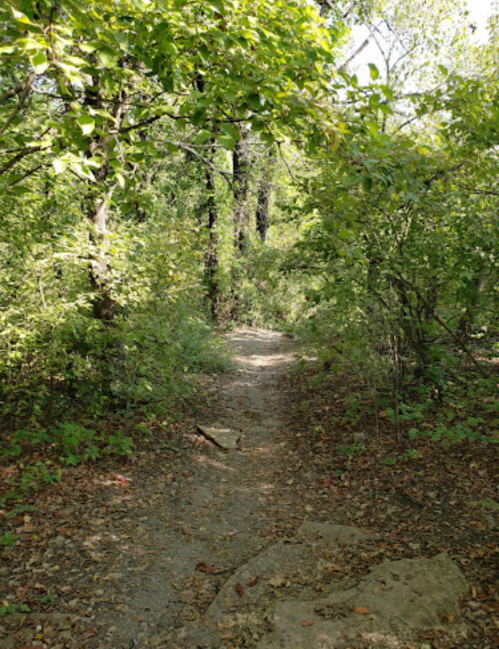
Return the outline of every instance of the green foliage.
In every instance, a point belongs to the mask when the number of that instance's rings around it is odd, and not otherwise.
[[[10,614],[18,612],[18,611],[24,613],[29,613],[31,609],[28,605],[24,604],[17,604],[14,603],[0,606],[0,617]]]
[[[163,413],[191,394],[197,373],[226,370],[231,361],[212,334],[212,324],[293,328],[317,353],[327,372],[356,371],[360,387],[347,404],[344,422],[355,428],[364,413],[367,393],[377,415],[382,405],[398,433],[450,440],[496,441],[488,407],[477,407],[476,400],[497,404],[497,384],[487,378],[474,380],[467,393],[460,378],[473,364],[475,373],[487,374],[494,351],[488,337],[498,330],[499,240],[498,197],[489,180],[497,175],[499,95],[496,81],[486,74],[497,64],[497,20],[493,21],[489,45],[472,47],[463,2],[403,0],[353,3],[351,22],[382,21],[384,66],[367,63],[367,81],[336,61],[348,27],[339,6],[329,6],[323,19],[314,3],[303,0],[214,1],[92,0],[87,3],[7,0],[0,10],[6,38],[0,47],[0,253],[0,395],[2,424],[13,433],[5,453],[21,461],[25,445],[49,447],[69,466],[133,452],[133,442],[118,430],[104,435],[98,421],[109,413],[138,410]],[[45,462],[24,467],[23,490],[59,479]],[[265,229],[256,231],[256,211],[266,208]],[[446,402],[436,420],[433,400]],[[83,412],[96,428],[78,423]]]
[[[13,547],[17,544],[17,539],[16,535],[9,531],[7,531],[1,536],[0,537],[0,545],[2,545],[8,547]],[[5,613],[6,612],[2,613],[2,609],[0,609],[0,615],[5,614]]]
[[[23,447],[35,447],[39,446],[58,454],[61,461],[68,466],[76,466],[81,463],[92,462],[107,454],[129,455],[133,450],[134,442],[121,431],[111,435],[99,433],[94,429],[88,428],[75,421],[67,421],[49,429],[35,428],[18,430],[12,436],[11,446],[4,450],[4,455],[19,456]],[[50,461],[43,462],[39,461],[33,466],[22,466],[21,483],[22,491],[28,491],[32,488],[36,489],[41,483],[48,484],[61,481],[62,469],[58,468],[52,473],[49,469]]]
[[[57,468],[53,472],[50,467],[51,463],[50,461],[37,461],[34,465],[20,466],[21,472],[18,484],[23,494],[27,494],[31,492],[36,492],[44,486],[60,482],[62,477],[62,468]]]
[[[395,466],[401,462],[409,462],[422,459],[422,455],[420,451],[416,449],[407,449],[403,454],[392,457],[387,458],[382,461],[383,466]]]
[[[337,446],[337,450],[338,454],[343,455],[350,457],[354,457],[363,454],[366,450],[366,446],[363,444],[357,442],[350,445],[340,444]]]
[[[474,507],[480,507],[484,509],[492,510],[497,511],[499,510],[499,503],[492,499],[488,498],[478,501],[473,501],[469,504]]]

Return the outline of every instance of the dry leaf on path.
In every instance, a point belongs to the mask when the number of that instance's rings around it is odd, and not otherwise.
[[[285,577],[280,576],[276,576],[271,579],[268,582],[269,585],[274,587],[276,588],[285,585],[286,581]]]
[[[209,565],[203,562],[198,562],[195,569],[196,571],[206,573],[214,573],[218,570],[217,569],[214,565]]]

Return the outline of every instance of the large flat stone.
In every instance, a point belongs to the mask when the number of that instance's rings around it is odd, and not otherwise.
[[[385,563],[374,568],[356,587],[341,590],[341,583],[327,598],[304,602],[292,600],[275,603],[273,622],[273,632],[257,645],[259,649],[342,649],[360,641],[371,648],[402,647],[404,642],[415,630],[441,628],[444,621],[457,614],[459,600],[467,591],[466,579],[447,554],[440,554],[431,559],[407,559]]]
[[[220,426],[206,426],[197,424],[197,429],[208,439],[221,448],[225,450],[235,450],[241,437],[241,432],[228,428]]]

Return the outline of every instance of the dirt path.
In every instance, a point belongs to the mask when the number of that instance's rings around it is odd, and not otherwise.
[[[39,505],[45,509],[44,517],[18,516],[20,543],[4,553],[0,581],[9,601],[39,602],[27,616],[18,610],[0,622],[1,648],[94,649],[343,649],[412,647],[419,630],[437,627],[451,639],[464,628],[446,630],[440,620],[459,620],[458,598],[466,592],[466,582],[448,556],[383,563],[388,547],[383,531],[376,535],[337,523],[350,523],[357,518],[350,510],[344,515],[323,489],[318,451],[301,435],[316,429],[309,421],[305,430],[289,419],[297,404],[289,404],[286,379],[294,360],[291,341],[279,333],[249,329],[228,334],[226,339],[235,352],[236,370],[208,380],[207,389],[211,402],[193,419],[187,418],[171,441],[151,438],[151,450],[137,452],[122,473],[112,475],[78,469],[73,476],[73,492],[69,497],[67,485]],[[223,429],[238,442],[232,450],[223,450],[203,435],[198,427]],[[177,455],[171,453],[175,444],[181,447]]]
[[[288,478],[289,484],[280,484],[282,475],[293,475],[294,453],[287,447],[283,430],[285,423],[279,385],[293,360],[291,342],[279,333],[259,330],[241,330],[225,336],[235,353],[236,370],[218,381],[215,404],[201,416],[201,424],[224,426],[240,433],[239,449],[226,452],[200,436],[195,441],[199,449],[183,476],[159,475],[154,484],[145,485],[143,496],[147,504],[142,523],[137,529],[128,561],[124,558],[103,595],[114,602],[123,602],[115,607],[116,621],[111,623],[107,614],[100,621],[107,638],[101,638],[95,646],[121,647],[175,646],[176,630],[199,618],[223,584],[237,568],[268,546],[279,532],[296,528],[293,500],[293,478]]]

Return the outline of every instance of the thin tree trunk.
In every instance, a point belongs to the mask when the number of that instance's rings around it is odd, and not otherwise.
[[[88,215],[93,225],[93,231],[91,237],[95,250],[90,260],[89,275],[91,286],[94,292],[93,309],[94,317],[108,325],[112,323],[115,318],[117,304],[111,294],[110,281],[109,282],[110,271],[106,247],[109,204],[116,185],[112,185],[103,196],[96,200],[91,200],[88,209]],[[104,182],[107,170],[101,169],[103,177],[101,182]]]
[[[205,256],[205,276],[208,292],[207,294],[209,302],[212,317],[215,323],[218,317],[219,289],[218,278],[217,276],[219,263],[218,256],[218,241],[216,228],[218,219],[218,210],[215,193],[215,183],[214,172],[210,167],[206,167],[205,172],[205,184],[207,195],[208,219],[209,240],[207,250]]]
[[[239,253],[243,253],[247,245],[247,231],[249,223],[248,199],[249,197],[249,158],[248,143],[245,137],[246,133],[243,131],[241,139],[236,142],[233,154],[233,167],[234,193],[235,205],[233,214],[234,230],[234,244]]]
[[[272,187],[273,166],[275,158],[272,148],[268,153],[268,159],[263,171],[259,184],[258,191],[256,213],[256,228],[262,242],[265,243],[268,229],[269,206]]]

